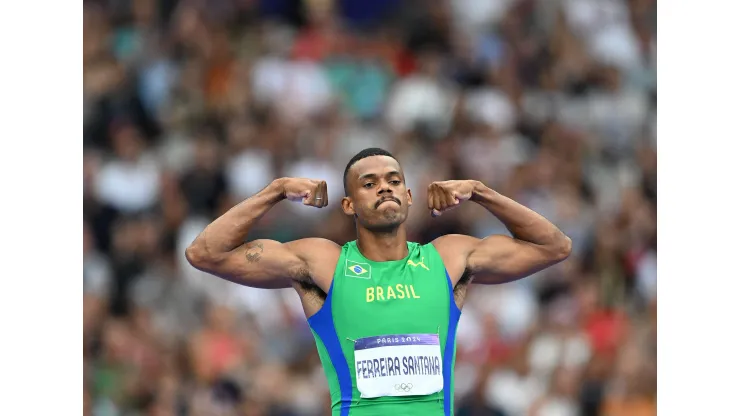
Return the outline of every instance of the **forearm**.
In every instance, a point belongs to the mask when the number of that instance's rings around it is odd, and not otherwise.
[[[281,179],[277,179],[261,191],[233,207],[206,227],[193,243],[192,247],[197,248],[201,254],[211,256],[229,252],[243,244],[254,224],[278,202],[285,198],[284,191]]]
[[[519,203],[489,188],[480,182],[476,182],[471,200],[484,207],[501,221],[512,234],[514,238],[542,246],[565,246],[570,247],[570,239],[553,224],[541,215]]]

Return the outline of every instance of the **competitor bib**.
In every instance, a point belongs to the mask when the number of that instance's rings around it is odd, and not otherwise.
[[[438,334],[405,334],[369,337],[360,339],[355,342],[355,362],[357,387],[363,398],[372,398],[386,396],[428,395],[440,392],[444,385],[440,344]]]

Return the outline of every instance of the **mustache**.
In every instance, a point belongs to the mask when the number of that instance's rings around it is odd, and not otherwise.
[[[381,203],[388,201],[392,201],[396,202],[399,206],[401,205],[400,200],[394,197],[388,197],[380,199],[376,202],[375,207],[377,209]]]

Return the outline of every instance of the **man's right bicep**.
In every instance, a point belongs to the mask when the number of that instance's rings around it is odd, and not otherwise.
[[[309,275],[306,263],[302,260],[287,246],[277,241],[265,239],[259,239],[248,242],[226,254],[204,270],[232,282],[252,287],[273,289],[291,287],[293,281],[306,279]]]

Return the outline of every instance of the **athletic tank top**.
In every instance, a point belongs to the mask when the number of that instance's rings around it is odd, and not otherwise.
[[[455,339],[460,312],[454,301],[452,284],[439,254],[432,244],[408,243],[408,256],[401,260],[382,262],[369,261],[358,250],[355,240],[344,245],[335,270],[333,281],[322,308],[308,320],[328,382],[332,401],[332,416],[402,415],[448,416],[453,414],[453,371],[455,359]]]

